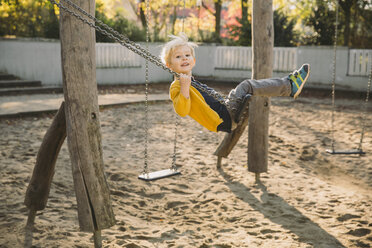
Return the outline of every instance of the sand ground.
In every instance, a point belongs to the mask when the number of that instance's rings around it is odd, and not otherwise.
[[[324,150],[331,147],[331,99],[304,97],[294,101],[288,98],[272,98],[270,113],[269,148],[269,172],[261,174],[262,184],[256,184],[252,173],[247,172],[247,129],[228,158],[223,160],[222,168],[216,169],[216,158],[213,153],[225,134],[209,132],[189,118],[183,118],[178,128],[178,140],[177,163],[182,175],[147,183],[137,179],[143,168],[144,158],[144,104],[135,104],[118,108],[104,109],[100,115],[106,178],[111,192],[111,200],[116,218],[116,226],[102,231],[103,247],[372,247],[372,111],[369,107],[363,147],[367,155],[328,155]],[[0,247],[25,247],[25,226],[28,211],[23,202],[41,141],[52,120],[52,116],[0,120],[1,137],[0,172],[1,195],[0,200]],[[79,231],[77,209],[68,150],[66,141],[59,155],[47,207],[37,215],[32,240],[33,247],[93,247],[92,234]],[[158,103],[150,106],[149,129],[149,166],[152,171],[171,167],[175,117],[170,103]],[[338,100],[335,115],[335,143],[337,149],[357,148],[361,133],[362,100]]]

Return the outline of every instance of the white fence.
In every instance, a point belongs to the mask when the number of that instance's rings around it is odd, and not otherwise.
[[[216,50],[215,59],[215,69],[224,69],[247,70],[252,70],[252,47],[238,47],[218,46]],[[275,47],[273,57],[273,71],[292,71],[296,69],[297,63],[297,48],[293,48]]]
[[[349,63],[348,74],[354,76],[368,76],[370,72],[369,71],[371,67],[372,63],[372,50],[352,49],[350,50],[349,51]]]
[[[96,68],[117,68],[136,67],[140,67],[141,65],[140,57],[135,54],[125,47],[119,44],[111,43],[96,43]]]
[[[120,68],[141,67],[140,57],[119,44],[107,43],[96,43],[96,62],[97,68]],[[218,46],[216,47],[214,59],[214,69],[241,70],[252,70],[252,47],[240,47]],[[356,49],[349,50],[348,69],[348,75],[353,76],[368,76],[372,61],[372,50]],[[295,70],[297,67],[297,48],[275,47],[273,53],[273,70],[279,72],[286,72]]]
[[[252,67],[252,49],[249,47],[234,47],[222,46],[218,46],[216,50],[215,56],[214,67],[217,69],[231,69],[250,70]]]
[[[24,39],[0,39],[0,71],[11,73],[24,79],[39,80],[45,85],[62,85],[62,79],[60,49],[60,44],[58,40],[52,41],[44,41]],[[206,44],[202,44],[197,49],[196,54],[197,64],[193,71],[193,75],[201,77],[219,79],[229,82],[234,82],[251,77],[252,59],[252,52],[250,47],[228,47]],[[279,77],[284,76],[304,63],[309,63],[311,67],[311,75],[309,79],[309,85],[316,87],[321,86],[328,87],[332,80],[333,46],[302,46],[294,48],[286,48],[278,47],[274,48],[273,69],[273,77]],[[119,44],[104,44],[98,43],[96,49],[97,80],[98,84],[124,84],[143,83],[145,78],[145,60]],[[338,88],[358,90],[365,90],[372,61],[372,50],[356,50],[345,47],[337,47],[336,82]],[[149,72],[151,82],[172,82],[172,75],[150,63]],[[150,43],[149,46],[150,54],[159,55],[162,43]]]
[[[297,69],[297,48],[293,48],[275,47],[273,51],[274,53],[273,71],[292,71],[296,69]]]

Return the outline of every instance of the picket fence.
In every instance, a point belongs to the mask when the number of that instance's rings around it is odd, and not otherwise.
[[[140,57],[135,54],[126,48],[118,44],[108,43],[97,43],[96,48],[96,60],[97,68],[121,68],[140,67],[141,65]],[[251,47],[241,47],[219,46],[215,49],[214,62],[214,69],[240,70],[252,70],[252,51]],[[348,75],[353,76],[368,76],[372,61],[372,50],[360,49],[350,49],[349,52],[348,71]],[[292,71],[297,68],[297,48],[275,47],[273,53],[273,70],[278,72],[287,71]]]

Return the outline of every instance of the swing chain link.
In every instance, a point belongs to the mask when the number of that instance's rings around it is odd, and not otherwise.
[[[148,108],[148,95],[149,75],[149,67],[148,60],[145,60],[145,138],[144,159],[144,167],[143,174],[146,175],[148,174],[148,131],[149,127]],[[146,52],[148,52],[149,32],[149,0],[146,0]]]
[[[172,163],[171,170],[176,171],[178,170],[177,165],[176,167],[177,153],[177,140],[178,134],[179,118],[177,114],[176,116],[175,128],[174,133],[174,145],[173,149],[174,148],[173,152]]]
[[[139,55],[165,70],[177,77],[179,77],[179,74],[173,71],[160,62],[156,56],[148,54],[145,49],[141,47],[137,44],[135,46],[133,42],[127,42],[127,38],[123,40],[120,39],[113,34],[104,29],[105,25],[110,32],[111,28],[104,24],[103,25],[104,28],[98,26],[71,10],[64,6],[61,2],[57,4],[56,0],[49,0],[54,4],[65,11],[69,14],[77,18],[94,29],[106,36],[116,41],[120,44],[126,47],[133,52]],[[72,6],[84,14],[85,11],[78,6],[72,3],[67,0],[62,1],[68,2],[72,4]],[[97,21],[103,23],[97,19],[93,17],[93,21]]]
[[[173,150],[173,154],[171,170],[176,171],[178,170],[177,165],[176,167],[177,155],[177,142],[178,132],[178,128],[180,121],[180,120],[177,114],[176,117],[176,119],[174,133],[174,139]],[[182,25],[182,32],[184,32],[184,26],[185,16],[183,16]],[[184,0],[183,12],[184,10],[185,12],[185,1],[187,0]]]
[[[372,61],[370,61],[371,65],[370,66],[370,71],[369,78],[367,86],[367,90],[366,97],[364,104],[364,111],[362,119],[362,127],[361,136],[358,148],[358,150],[362,150],[362,145],[365,131],[366,123],[368,108],[368,104],[371,87],[372,75]]]
[[[332,85],[332,104],[331,123],[331,135],[332,141],[331,145],[332,147],[332,151],[335,151],[335,139],[334,135],[335,131],[334,130],[335,110],[335,91],[336,71],[336,61],[337,49],[338,29],[338,8],[339,8],[338,4],[338,0],[336,0],[336,11],[335,30],[333,52],[333,56]]]
[[[120,45],[124,46],[133,52],[147,60],[178,78],[181,77],[179,73],[175,72],[162,63],[160,59],[152,54],[148,51],[140,46],[140,45],[133,42],[123,35],[120,34],[116,31],[88,13],[84,10],[69,0],[62,0],[58,3],[54,0],[49,1],[54,4],[69,14],[75,17],[92,28],[104,35],[119,43]],[[210,92],[205,89],[197,84],[191,81],[191,85],[195,88],[207,94],[215,99],[220,103],[230,110],[230,107],[228,103],[221,94],[215,91]],[[77,10],[88,17],[95,22],[102,26],[101,27],[91,22],[68,8],[61,3],[64,1]]]
[[[336,82],[335,84],[336,78],[336,62],[337,46],[338,32],[339,6],[338,1],[336,0],[336,11],[335,9],[336,14],[335,27],[334,44],[333,48],[334,52],[333,54],[332,81],[332,103],[331,126],[331,133],[332,143],[331,145],[333,153],[335,150],[335,139],[334,135],[335,131],[334,129],[335,113],[335,88]],[[369,98],[371,86],[372,70],[372,63],[371,61],[371,65],[369,78],[367,86],[367,90],[366,97],[364,105],[364,112],[362,118],[362,125],[361,136],[357,150],[362,151],[362,145],[365,131],[366,121],[368,109],[367,110]]]
[[[81,12],[81,13],[85,15],[103,27],[110,32],[114,34],[123,40],[127,43],[139,50],[143,53],[155,60],[157,60],[160,64],[161,62],[158,57],[155,56],[151,54],[148,50],[149,49],[145,49],[138,44],[132,41],[127,37],[121,34],[104,23],[100,20],[91,15],[74,3],[69,0],[62,0],[64,1],[74,8]]]

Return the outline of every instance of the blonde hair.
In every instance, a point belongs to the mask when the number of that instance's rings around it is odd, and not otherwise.
[[[160,57],[163,63],[166,64],[170,64],[170,58],[174,49],[179,46],[186,46],[190,48],[192,56],[195,58],[195,53],[194,48],[198,46],[197,44],[193,42],[189,42],[186,34],[181,32],[178,36],[172,35],[168,36],[172,39],[164,45],[161,52]]]

